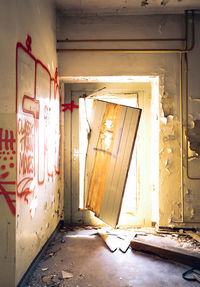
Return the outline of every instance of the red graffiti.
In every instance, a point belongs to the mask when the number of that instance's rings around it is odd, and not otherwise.
[[[74,105],[74,100],[72,100],[71,103],[66,104],[62,104],[63,110],[62,111],[64,112],[68,110],[72,112],[73,112],[73,109],[78,109],[79,107],[79,105]]]
[[[34,157],[32,156],[28,156],[24,153],[20,153],[19,162],[19,173],[23,172],[23,175],[33,173],[34,169]]]
[[[14,138],[14,136],[13,131],[10,131],[10,138],[9,135],[9,131],[7,130],[5,130],[5,137],[3,137],[3,130],[4,129],[0,128],[0,149],[1,151],[4,143],[5,147],[5,150],[13,150],[13,144],[17,141]]]
[[[57,82],[58,72],[56,67],[54,78],[52,77],[48,68],[38,59],[31,53],[31,46],[32,40],[28,34],[26,41],[26,47],[21,43],[18,42],[16,48],[16,98],[17,128],[17,197],[23,199],[26,203],[30,203],[31,216],[33,216],[38,196],[39,187],[44,185],[47,180],[55,181],[56,176],[60,173],[60,99],[59,88]],[[29,84],[29,88],[27,92],[26,75],[27,65],[34,78],[30,79],[30,72],[27,76],[27,81]]]
[[[15,215],[16,211],[15,204],[16,200],[15,199],[15,191],[13,190],[15,186],[15,182],[12,178],[10,171],[10,168],[14,168],[14,161],[13,163],[15,153],[16,153],[14,149],[15,148],[16,140],[14,137],[14,132],[11,130],[0,128],[0,151],[1,149],[0,155],[3,155],[3,158],[0,157],[0,159],[4,161],[4,164],[1,165],[0,170],[0,195],[2,195],[6,201],[10,210],[13,215]]]
[[[25,178],[24,178],[18,183],[17,188],[17,196],[20,198],[24,198],[24,201],[28,203],[28,199],[27,197],[34,192],[34,188],[32,188],[30,184],[31,183],[33,182],[33,178],[29,177]],[[28,183],[30,186],[28,187],[27,188]],[[19,191],[20,189],[20,193]]]
[[[15,215],[16,213],[16,209],[14,204],[16,201],[15,199],[11,199],[10,197],[11,195],[15,195],[15,191],[9,191],[5,189],[4,185],[6,185],[8,187],[10,186],[12,189],[15,184],[15,181],[10,181],[4,182],[0,181],[0,195],[3,195],[9,207],[12,214]]]
[[[31,52],[32,48],[31,50],[32,39],[29,34],[28,36],[27,34],[26,45],[26,46],[29,52]]]
[[[27,96],[28,95],[24,95],[23,98],[22,106],[23,110],[23,112],[30,114],[31,114],[34,118],[39,119],[40,108],[40,104],[39,101]]]
[[[24,152],[28,152],[29,151],[33,152],[33,144],[34,130],[33,123],[26,119],[23,123],[22,119],[19,119],[18,124],[18,134],[20,137],[20,149],[24,151]]]
[[[0,179],[5,179],[9,174],[9,172],[6,172],[0,175]]]
[[[19,174],[24,174],[22,175],[33,173],[34,171],[34,130],[33,123],[26,119],[26,120],[19,119],[18,123],[19,147],[19,155],[18,159],[19,165]]]

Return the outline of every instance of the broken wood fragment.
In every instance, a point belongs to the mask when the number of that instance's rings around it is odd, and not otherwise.
[[[73,277],[73,274],[69,272],[64,271],[60,272],[62,273],[62,278],[64,279],[68,279]]]
[[[123,253],[127,253],[126,252],[128,249],[130,245],[131,240],[133,240],[133,238],[138,234],[134,233],[136,234],[133,234],[129,236],[127,236],[127,238],[123,241],[122,242],[119,248]]]
[[[50,258],[51,257],[55,255],[55,252],[50,252],[52,253],[49,253]]]
[[[200,278],[197,274],[193,273],[193,277],[200,283]]]
[[[143,240],[133,239],[130,244],[132,249],[139,251],[150,253],[156,255],[157,255],[163,258],[172,260],[197,268],[199,268],[200,264],[200,255],[190,251],[181,249],[181,248],[166,247],[154,245],[141,241]]]
[[[99,234],[106,244],[111,251],[112,252],[116,251],[118,249],[118,245],[115,238],[111,235],[110,235],[103,233],[99,232],[98,234]]]
[[[50,275],[48,276],[44,276],[42,277],[42,281],[46,283],[49,282],[47,283],[51,282],[51,280],[52,276]]]
[[[196,234],[197,233],[190,231],[188,231],[185,233],[200,243],[200,236]]]

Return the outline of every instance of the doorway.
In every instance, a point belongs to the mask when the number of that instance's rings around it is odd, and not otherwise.
[[[142,112],[135,148],[130,166],[119,219],[119,225],[143,226],[151,226],[153,222],[158,222],[158,119],[158,89],[158,77],[143,77],[139,82],[137,77],[131,82],[123,82],[83,83],[73,83],[65,84],[65,103],[71,104],[71,111],[69,108],[65,113],[65,190],[65,219],[66,223],[81,224],[102,224],[102,221],[98,220],[91,211],[85,209],[84,202],[84,172],[85,160],[87,149],[87,135],[89,127],[90,113],[92,102],[95,99],[141,108]],[[83,95],[85,95],[87,100],[83,100]]]

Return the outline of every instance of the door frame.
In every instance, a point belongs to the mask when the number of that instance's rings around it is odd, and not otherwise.
[[[74,117],[72,120],[72,114],[73,113],[69,112],[64,114],[64,125],[65,143],[64,147],[65,155],[65,223],[70,224],[89,224],[102,225],[102,222],[97,219],[92,215],[90,211],[86,210],[78,210],[78,205],[71,202],[77,201],[79,204],[79,190],[78,183],[74,189],[73,179],[72,164],[73,166],[74,157],[77,157],[76,162],[78,165],[78,154],[72,153],[73,143],[73,136],[71,136],[71,132],[73,128],[74,122]],[[132,93],[140,91],[140,96],[146,94],[151,98],[152,85],[150,79],[149,82],[133,83],[128,84],[130,85],[125,85],[125,83],[115,83],[110,84],[106,83],[107,86],[118,85],[120,84],[123,90],[123,86],[128,86],[133,88]],[[88,88],[86,84],[82,85],[77,83],[68,83],[64,85],[65,104],[67,101],[68,103],[72,101],[72,89],[77,91],[88,92]],[[89,83],[89,89],[94,91],[101,87],[105,86],[105,83],[99,83],[95,82],[93,83]],[[148,221],[144,221],[138,225],[135,221],[133,226],[151,226],[152,220]],[[145,200],[149,203],[152,197],[149,193],[149,198]],[[155,186],[151,186],[151,190],[155,190]],[[69,139],[66,144],[67,137]],[[77,182],[77,177],[75,181]],[[75,104],[77,105],[77,101]]]

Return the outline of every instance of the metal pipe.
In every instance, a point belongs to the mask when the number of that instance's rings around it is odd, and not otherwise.
[[[189,171],[189,159],[188,152],[189,154],[188,147],[188,131],[189,127],[188,120],[189,111],[188,106],[189,106],[188,102],[189,100],[188,81],[188,61],[187,54],[185,55],[186,57],[185,62],[186,70],[185,75],[186,73],[186,80],[185,78],[186,84],[185,82],[186,88],[185,87],[186,91],[186,139],[187,137],[186,142],[186,170],[187,178],[191,180],[200,180],[200,177],[194,177],[190,176]]]
[[[184,44],[185,44],[185,48],[184,46],[185,50],[187,50],[188,34],[188,12],[186,9],[185,14],[185,38],[186,40]]]
[[[184,41],[187,39],[183,38],[159,38],[161,39],[155,38],[157,39],[71,39],[57,40],[57,43],[82,43],[87,42],[85,43],[92,42],[164,42],[169,42],[174,41],[172,42]]]
[[[183,126],[183,94],[182,79],[183,81],[182,72],[182,63],[181,61],[180,67],[181,72],[180,81],[180,111],[181,115],[180,119],[181,131],[181,177],[182,181],[181,188],[181,192],[182,212],[182,216],[181,221],[174,221],[174,223],[185,223],[196,224],[200,223],[200,221],[184,221],[184,199],[183,178],[183,143],[184,139]],[[187,54],[186,52],[184,56],[185,70],[185,86],[186,102],[185,100],[186,106],[186,137],[188,137],[188,102],[189,98],[188,95],[189,91],[188,78],[188,59]],[[188,44],[188,12],[186,9],[185,14],[185,36],[186,40],[185,45],[185,50],[189,50],[190,51],[194,48],[195,42],[195,35],[194,14],[194,10],[192,10],[192,43],[189,49],[187,48]],[[194,178],[189,176],[188,161],[188,141],[186,138],[186,176],[191,180],[200,180],[200,178]],[[183,58],[183,54],[180,55],[181,60],[182,62]]]
[[[182,65],[183,59],[183,54],[180,54],[180,141],[181,155],[181,159],[180,163],[181,167],[181,206],[182,208],[181,221],[176,221],[176,223],[184,223],[184,191],[183,166],[183,141],[184,143],[183,132],[183,74],[182,69],[183,69]],[[185,11],[185,36],[184,49],[187,50],[188,36],[188,11]]]
[[[179,223],[186,224],[184,223],[191,224],[199,224],[200,222],[200,221],[187,221],[187,220],[183,222],[181,221],[173,221],[173,223]]]
[[[200,177],[193,177],[189,175],[189,166],[188,145],[188,133],[189,125],[188,121],[189,111],[188,105],[189,107],[189,87],[188,70],[188,57],[186,53],[184,58],[185,60],[185,84],[186,102],[186,139],[186,170],[187,178],[191,180],[200,180]],[[194,18],[194,11],[192,11],[192,43],[190,49],[193,49],[195,44],[195,35]]]
[[[194,22],[195,24],[194,17],[194,10],[192,10],[192,43],[189,49],[186,47],[186,48],[188,52],[193,50],[193,49],[195,45],[195,27]],[[188,39],[188,35],[186,34],[187,39],[186,37],[187,41]],[[187,10],[186,11],[187,13]]]
[[[58,40],[58,42],[104,42],[131,41],[136,41],[134,42],[141,41],[139,42],[144,41],[142,42],[149,41],[182,41],[186,42],[186,47],[183,48],[185,49],[104,49],[106,48],[98,49],[87,49],[83,48],[73,49],[57,48],[57,52],[61,53],[78,52],[102,52],[107,53],[105,52],[120,53],[143,53],[141,54],[148,53],[187,53],[193,49],[194,48],[195,40],[194,13],[194,11],[200,11],[198,10],[186,10],[185,13],[185,36],[184,38],[180,38],[158,39],[94,39],[88,40],[90,39],[82,40]],[[191,47],[187,50],[188,34],[188,12],[192,12],[192,43]]]
[[[69,39],[61,40],[57,40],[57,42],[129,42],[135,42],[166,41],[182,41],[186,42],[186,47],[183,48],[185,49],[80,49],[71,49],[59,48],[58,47],[57,52],[61,53],[76,52],[102,52],[123,53],[187,53],[193,49],[195,44],[195,35],[194,16],[194,12],[200,11],[200,10],[196,9],[197,10],[186,10],[185,13],[185,37],[183,38],[179,38],[157,39],[93,39],[67,40]],[[192,44],[189,49],[185,48],[187,47],[188,37],[188,12],[191,12],[192,16]]]
[[[182,209],[181,220],[182,224],[184,221],[184,189],[183,172],[183,108],[182,89],[183,91],[182,83],[183,77],[182,72],[182,68],[183,54],[180,54],[180,136],[181,154],[181,163],[180,161],[181,167],[181,203]]]
[[[149,53],[183,53],[183,54],[188,52],[191,50],[177,49],[66,49],[60,48],[56,51],[60,53],[77,52],[104,52],[121,53],[138,53],[142,54]]]
[[[183,59],[183,54],[180,54],[180,141],[181,159],[180,163],[181,167],[181,209],[182,207],[181,221],[172,221],[175,223],[184,223],[184,189],[183,170],[183,141],[184,143],[183,132],[183,73],[182,69],[183,69],[182,65]],[[184,49],[187,50],[188,34],[188,11],[185,11],[185,34]]]

